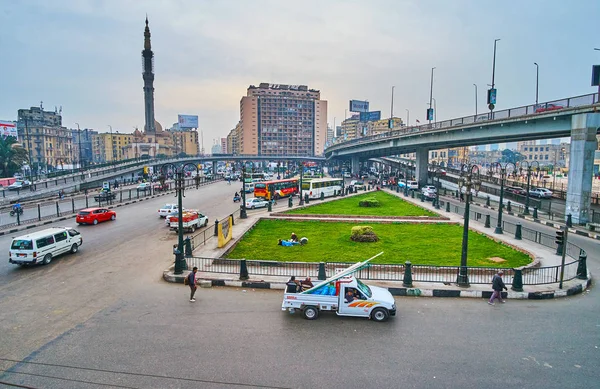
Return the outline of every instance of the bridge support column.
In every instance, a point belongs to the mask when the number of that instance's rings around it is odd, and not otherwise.
[[[597,148],[596,132],[600,125],[600,114],[581,114],[572,116],[571,131],[570,158],[569,162],[568,185],[565,215],[571,214],[573,223],[582,224],[589,222],[590,214],[594,153]]]
[[[359,166],[359,157],[357,156],[352,156],[351,163],[351,172],[354,176],[355,175],[359,174],[360,167]]]
[[[416,160],[415,179],[418,183],[419,187],[427,185],[428,169],[428,154],[429,150],[425,148],[420,148],[416,150]]]

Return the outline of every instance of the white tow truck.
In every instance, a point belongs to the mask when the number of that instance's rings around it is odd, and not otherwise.
[[[309,320],[317,319],[321,311],[333,311],[340,316],[366,317],[378,322],[386,321],[391,316],[396,316],[396,305],[393,297],[387,289],[374,286],[368,286],[352,275],[355,272],[368,265],[371,260],[383,253],[379,254],[363,262],[358,263],[302,292],[292,292],[294,285],[287,285],[283,297],[282,310],[293,313],[297,310],[302,311],[305,318]]]

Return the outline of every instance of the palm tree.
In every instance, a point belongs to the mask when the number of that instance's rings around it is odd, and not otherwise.
[[[0,137],[0,168],[2,172],[1,176],[6,177],[11,177],[15,172],[20,171],[22,167],[28,160],[26,150],[19,145],[15,137],[9,136],[5,138]]]

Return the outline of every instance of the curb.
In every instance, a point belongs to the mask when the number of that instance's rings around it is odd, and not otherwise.
[[[492,291],[485,291],[462,289],[431,289],[396,287],[384,287],[394,296],[423,297],[432,297],[477,298],[488,299],[492,296]],[[571,280],[578,283],[568,289],[539,292],[518,292],[512,291],[506,292],[502,292],[502,299],[509,299],[532,300],[546,300],[576,295],[580,294],[591,286],[592,280],[591,274],[588,270],[588,275],[586,280]],[[284,282],[246,281],[227,279],[198,278],[202,280],[210,281],[212,286],[219,286],[261,289],[271,289],[284,290],[286,285]],[[171,267],[163,272],[163,279],[168,282],[183,284],[185,278],[189,272],[179,275],[173,275],[174,264]]]

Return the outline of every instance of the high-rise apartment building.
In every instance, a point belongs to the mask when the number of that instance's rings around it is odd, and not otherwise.
[[[60,168],[73,163],[73,140],[71,130],[62,126],[62,116],[57,110],[53,111],[44,111],[42,106],[28,109],[19,109],[17,125],[18,136],[23,146],[31,157],[35,169],[41,167],[48,166],[56,168]]]
[[[271,155],[276,156],[286,155],[293,156],[311,156],[323,154],[327,133],[327,101],[320,100],[320,91],[311,89],[304,85],[289,85],[261,83],[258,87],[251,85],[247,91],[247,96],[242,97],[240,104],[240,115],[241,131],[238,138],[239,154],[246,154],[267,156]]]

